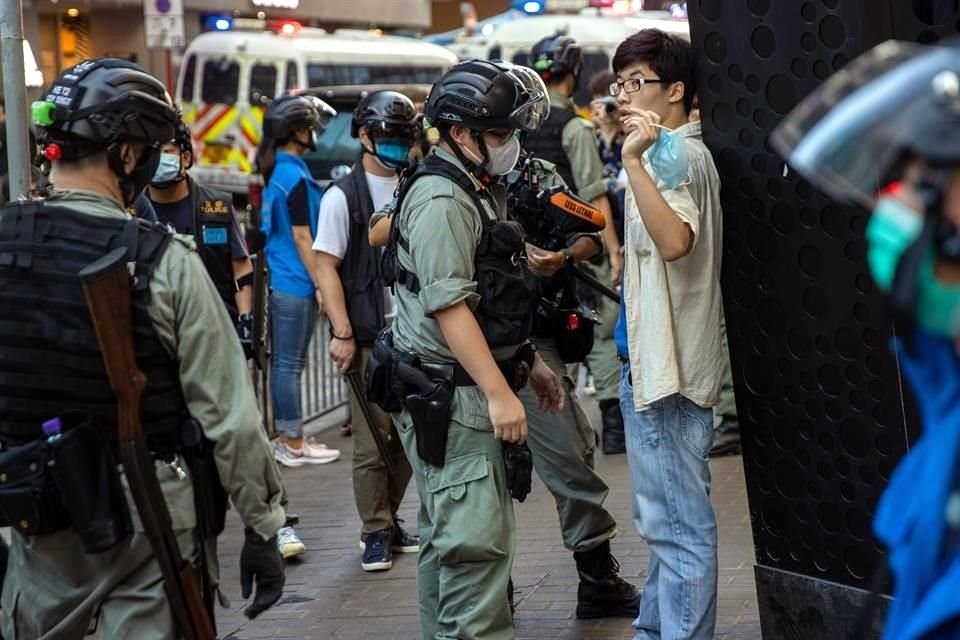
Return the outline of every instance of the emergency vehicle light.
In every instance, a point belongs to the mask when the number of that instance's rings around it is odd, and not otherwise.
[[[302,26],[300,22],[289,20],[282,20],[278,21],[270,21],[267,26],[268,29],[280,35],[286,35],[288,36],[297,34],[302,28]]]
[[[213,15],[205,18],[204,23],[206,30],[225,31],[230,31],[233,27],[233,20],[230,18],[222,16]]]
[[[513,3],[514,8],[518,8],[528,14],[538,14],[544,11],[544,0],[515,0]]]

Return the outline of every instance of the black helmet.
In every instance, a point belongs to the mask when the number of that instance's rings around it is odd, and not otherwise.
[[[486,131],[496,129],[518,129],[532,132],[538,128],[549,108],[549,102],[545,95],[532,95],[521,80],[511,71],[512,65],[500,62],[483,60],[471,60],[455,65],[436,82],[427,99],[425,115],[432,126],[441,123],[458,124],[476,131]]]
[[[181,153],[189,152],[191,156],[190,165],[185,168],[189,169],[192,165],[194,160],[193,155],[192,135],[188,127],[182,118],[182,114],[178,114],[178,119],[175,128],[174,135],[172,142],[179,148]]]
[[[70,161],[106,150],[111,169],[116,173],[122,188],[125,204],[129,205],[149,181],[157,167],[163,142],[172,139],[177,116],[176,111],[167,101],[163,84],[136,64],[115,58],[98,58],[82,62],[64,71],[47,90],[42,101],[33,102],[33,122],[40,128],[43,147],[51,147],[49,157]],[[133,172],[126,175],[119,145],[124,142],[140,142],[146,145]]]
[[[530,59],[532,68],[538,72],[545,82],[560,80],[567,74],[573,74],[575,79],[579,77],[583,67],[582,49],[572,37],[562,34],[557,34],[543,38],[532,47]]]
[[[360,126],[366,128],[372,137],[390,137],[414,140],[418,137],[419,127],[419,117],[413,102],[407,96],[395,91],[385,90],[371,93],[364,97],[354,110],[351,125],[351,137],[358,138]]]
[[[302,128],[309,128],[315,133],[321,133],[332,118],[336,116],[336,111],[317,97],[299,94],[286,94],[279,97],[268,106],[263,121],[263,134],[265,138],[270,138],[276,144],[282,144],[288,141],[294,132]]]

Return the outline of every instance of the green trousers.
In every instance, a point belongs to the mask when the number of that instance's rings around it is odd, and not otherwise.
[[[392,424],[390,417],[375,404],[367,403],[376,424],[369,426],[357,398],[351,389],[349,393],[353,428],[353,446],[352,471],[355,502],[362,522],[361,539],[365,540],[370,533],[394,527],[393,521],[409,483],[412,472],[399,439],[395,435],[391,436]],[[394,474],[389,475],[371,431],[371,427],[380,429],[388,443],[388,449],[394,464]],[[355,370],[362,372],[372,352],[371,348],[365,347],[358,349],[353,365]]]
[[[507,588],[515,549],[515,523],[512,502],[506,484],[501,445],[490,430],[478,430],[453,421],[449,425],[445,465],[440,469],[424,462],[417,455],[415,434],[408,413],[395,414],[394,420],[411,464],[421,503],[419,518],[420,547],[417,579],[422,636],[424,640],[512,640],[514,635],[507,597]],[[485,413],[486,406],[475,408]]]
[[[170,640],[176,638],[175,625],[163,586],[162,574],[154,558],[149,541],[142,532],[135,533],[121,544],[101,554],[89,555],[84,552],[78,536],[71,529],[58,533],[26,539],[14,532],[12,536],[8,569],[2,592],[2,633],[5,640],[82,640],[92,617],[100,611],[99,637],[105,640]],[[176,531],[178,545],[184,558],[194,558],[196,548],[193,529]]]
[[[564,544],[571,551],[587,551],[615,536],[617,526],[613,516],[602,506],[609,490],[607,484],[594,470],[595,435],[589,421],[582,409],[574,391],[574,384],[558,354],[553,340],[537,340],[538,350],[545,363],[560,376],[566,390],[565,407],[559,414],[538,411],[536,396],[528,386],[518,394],[526,411],[528,426],[528,444],[532,452],[534,467],[538,475],[555,498]]]
[[[594,328],[594,347],[585,359],[594,380],[594,386],[596,390],[595,399],[599,402],[606,400],[619,400],[619,389],[621,365],[617,357],[617,350],[613,335],[619,313],[619,304],[599,293],[594,293],[597,302],[596,307],[601,323]],[[582,267],[606,285],[611,283],[609,264],[604,260],[602,265],[596,265],[589,262]]]

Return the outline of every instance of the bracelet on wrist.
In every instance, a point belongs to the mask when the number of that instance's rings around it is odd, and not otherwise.
[[[345,336],[340,336],[335,333],[332,327],[330,327],[329,331],[330,337],[336,340],[347,341],[355,339],[352,333]]]

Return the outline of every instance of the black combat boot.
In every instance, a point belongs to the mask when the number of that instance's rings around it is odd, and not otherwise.
[[[580,579],[578,590],[578,603],[576,612],[577,618],[626,617],[635,618],[638,614],[641,595],[636,588],[619,577],[619,562],[612,556],[609,540],[589,551],[573,553]]]
[[[601,411],[603,428],[602,433],[602,453],[607,454],[617,454],[626,453],[624,423],[618,399],[609,399],[598,402]]]

